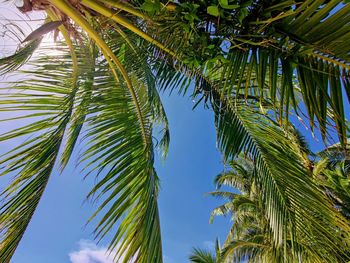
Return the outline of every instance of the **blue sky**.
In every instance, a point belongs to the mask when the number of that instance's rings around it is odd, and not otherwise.
[[[179,96],[175,92],[169,97],[167,93],[162,95],[166,111],[170,122],[171,140],[169,155],[165,162],[158,160],[156,165],[158,173],[161,179],[161,191],[159,202],[165,263],[177,263],[188,262],[188,256],[193,246],[205,248],[210,248],[217,237],[223,240],[230,226],[228,218],[216,218],[213,224],[209,225],[209,216],[212,209],[221,202],[204,194],[214,189],[213,179],[223,168],[220,155],[216,148],[214,124],[212,113],[201,106],[192,111],[194,103],[190,98]],[[62,174],[55,172],[52,176],[41,202],[13,259],[13,263],[60,263],[64,262],[81,263],[111,263],[105,256],[105,242],[97,245],[93,243],[92,226],[85,226],[86,221],[94,210],[93,204],[83,202],[87,193],[93,184],[93,176],[84,180],[79,168],[75,167],[75,158]],[[316,150],[322,149],[322,144],[308,136],[311,141],[312,148]],[[1,152],[11,148],[11,144],[0,145]],[[4,180],[0,180],[1,189],[5,184]],[[301,130],[305,132],[304,128],[300,125]]]

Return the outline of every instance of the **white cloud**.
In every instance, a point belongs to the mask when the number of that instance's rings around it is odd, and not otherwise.
[[[71,263],[115,263],[115,261],[113,261],[114,257],[117,254],[114,252],[110,253],[106,247],[102,246],[98,246],[93,242],[90,240],[88,240],[83,239],[78,242],[79,248],[77,251],[72,251],[74,252],[69,253],[69,258]],[[165,255],[164,256],[164,263],[174,263],[174,261],[169,257]],[[121,257],[119,261],[123,261],[123,257]],[[132,263],[136,263],[133,260]]]
[[[79,249],[80,250],[69,253],[70,262],[73,263],[114,263],[113,260],[115,253],[109,253],[106,247],[99,247],[95,245],[92,241],[88,240],[80,240],[79,243]]]

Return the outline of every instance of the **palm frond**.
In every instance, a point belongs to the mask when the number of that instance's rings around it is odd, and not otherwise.
[[[135,99],[123,82],[116,80],[108,63],[101,59],[101,55],[93,44],[81,43],[81,47],[75,47],[75,52],[78,52],[79,74],[71,77],[80,84],[54,89],[54,84],[50,84],[49,78],[54,82],[58,78],[67,79],[68,74],[64,71],[74,67],[65,60],[58,59],[57,65],[48,65],[44,58],[39,61],[43,68],[36,68],[38,61],[33,61],[34,68],[26,73],[35,75],[38,80],[32,81],[27,79],[17,84],[18,89],[31,85],[30,93],[3,95],[1,111],[30,111],[28,115],[13,118],[13,120],[24,118],[41,118],[41,119],[2,135],[1,140],[6,140],[29,134],[38,134],[36,138],[11,151],[14,155],[7,158],[2,162],[9,162],[14,158],[12,165],[4,173],[9,173],[26,166],[25,161],[29,161],[43,144],[56,154],[51,158],[39,160],[44,165],[51,160],[50,172],[54,166],[61,143],[63,147],[61,161],[62,169],[68,163],[81,133],[85,130],[85,138],[90,138],[83,156],[90,174],[96,170],[99,175],[106,170],[106,174],[91,191],[89,198],[98,195],[98,199],[105,198],[92,218],[102,213],[103,208],[108,209],[96,227],[96,238],[103,238],[117,222],[119,226],[112,238],[109,249],[117,249],[116,261],[122,255],[125,262],[132,259],[142,262],[162,262],[162,255],[160,229],[157,201],[159,180],[153,166],[153,127],[157,124],[163,125],[164,134],[161,143],[164,151],[168,150],[169,134],[166,116],[156,89],[154,77],[147,63],[146,57],[134,52],[138,45],[132,46],[119,36],[107,34],[108,40],[114,52],[129,73],[132,84],[135,88],[138,110],[135,104]],[[20,218],[12,218],[14,226],[19,223],[22,227],[22,235],[32,215],[26,217],[25,225]],[[17,237],[16,244],[6,256],[6,260],[10,259],[21,237],[20,235],[11,234],[9,229],[7,237]],[[40,184],[42,190],[34,201],[38,202],[50,174],[46,172],[45,183]],[[59,140],[48,132],[56,129],[56,125],[60,127]],[[18,200],[15,193],[2,209],[12,209],[11,199]],[[67,116],[60,118],[55,116],[60,116],[62,110]],[[74,88],[74,96],[69,93],[69,88]],[[120,47],[114,44],[122,42],[126,43]],[[43,167],[38,164],[36,167],[40,172]],[[142,122],[139,121],[140,115],[139,109],[142,114]],[[33,213],[36,206],[31,205]],[[51,94],[53,89],[58,95]],[[17,183],[9,188],[18,187]],[[68,109],[62,105],[69,105]],[[20,158],[18,162],[15,158]]]
[[[216,261],[216,257],[208,251],[201,249],[194,248],[189,258],[191,262],[196,263],[218,263],[218,261]]]
[[[315,238],[323,249],[315,252],[326,258],[340,247],[332,247],[336,243],[341,244],[345,241],[340,236],[335,237],[332,229],[328,229],[323,225],[337,226],[341,229],[348,229],[348,225],[345,221],[333,208],[322,193],[312,181],[299,155],[295,153],[290,141],[283,130],[269,120],[246,106],[234,105],[229,102],[225,105],[217,106],[216,111],[216,121],[219,146],[226,158],[230,159],[235,157],[242,152],[250,155],[257,168],[257,182],[260,186],[267,218],[273,235],[273,239],[276,246],[285,246],[288,234],[292,236],[292,242],[298,242],[298,236],[309,237],[317,237],[321,235],[326,239]],[[306,217],[313,227],[305,227]],[[339,251],[338,254],[347,257],[346,251]],[[309,209],[315,207],[315,212]]]
[[[222,173],[215,177],[214,183],[216,184],[217,188],[221,188],[223,185],[235,188],[242,192],[249,192],[251,188],[253,183],[252,179],[252,175],[256,172],[254,166],[252,162],[246,159],[240,157],[236,160],[230,161],[231,170]]]
[[[153,129],[158,120],[163,126],[163,136],[159,144],[166,152],[169,141],[168,123],[156,89],[156,83],[169,89],[178,87],[180,92],[186,92],[192,83],[196,85],[192,96],[201,96],[197,104],[202,100],[213,108],[216,118],[219,146],[228,161],[243,152],[250,156],[257,168],[255,184],[262,189],[263,202],[275,246],[285,246],[278,258],[284,258],[287,252],[287,242],[291,242],[294,254],[302,253],[298,246],[301,236],[306,236],[306,242],[316,242],[318,248],[314,251],[318,258],[333,262],[332,250],[338,254],[336,260],[349,260],[343,245],[348,246],[348,236],[344,240],[340,235],[349,227],[332,207],[323,194],[314,185],[305,164],[308,163],[306,147],[300,147],[300,137],[284,131],[267,116],[274,110],[280,125],[287,125],[292,106],[297,115],[305,107],[312,129],[318,126],[325,141],[330,127],[335,125],[342,147],[346,142],[348,129],[345,117],[344,97],[350,95],[349,36],[349,3],[341,4],[340,0],[326,2],[306,0],[301,2],[254,1],[224,12],[232,20],[225,24],[223,19],[214,21],[212,15],[207,13],[207,2],[203,1],[195,8],[204,10],[204,15],[188,24],[185,17],[187,5],[175,4],[176,8],[163,8],[166,14],[154,19],[137,10],[139,3],[119,3],[85,0],[75,4],[68,1],[51,0],[48,7],[64,21],[64,27],[72,29],[78,25],[84,32],[73,29],[74,33],[91,38],[102,53],[93,54],[92,67],[84,78],[82,87],[76,88],[74,77],[70,88],[61,84],[54,95],[38,95],[34,92],[52,92],[52,86],[37,85],[45,76],[54,79],[67,76],[52,68],[36,76],[40,79],[29,83],[33,94],[12,94],[1,101],[3,111],[22,111],[35,109],[39,112],[22,117],[39,117],[43,119],[4,134],[1,141],[31,134],[36,136],[9,153],[3,162],[11,164],[4,174],[19,170],[36,178],[45,167],[45,179],[33,182],[40,185],[38,193],[42,192],[56,159],[66,127],[69,135],[61,162],[63,167],[68,163],[85,121],[88,126],[85,137],[89,139],[83,158],[89,172],[106,173],[89,194],[104,200],[92,218],[105,211],[96,228],[96,236],[101,239],[119,222],[119,226],[110,244],[110,250],[120,245],[116,258],[125,255],[125,261],[133,259],[139,262],[162,262],[157,200],[159,181],[153,166]],[[39,44],[36,38],[13,56],[0,60],[0,72],[12,71],[25,63]],[[16,206],[8,207],[4,205],[4,211],[11,211],[15,223],[22,219],[16,213]],[[44,157],[34,157],[34,151],[49,145]],[[11,245],[5,254],[8,261],[16,245]],[[255,110],[256,102],[267,115],[261,116]],[[55,140],[44,145],[47,133]],[[12,202],[12,191],[4,196]],[[119,14],[120,10],[126,13],[130,21]],[[25,227],[34,210],[29,210],[27,219]],[[35,197],[31,208],[35,207],[39,199]],[[216,51],[206,55],[209,46]],[[19,182],[10,187],[25,187]],[[24,195],[18,191],[22,201],[28,198]],[[139,56],[142,47],[148,53]],[[243,98],[250,107],[242,106]],[[305,158],[300,158],[300,152],[305,152]],[[101,26],[104,30],[96,30],[96,25]],[[226,50],[221,44],[228,44]],[[28,186],[32,192],[34,187]]]
[[[6,57],[0,58],[0,74],[2,75],[16,70],[26,63],[28,61],[35,51],[39,46],[42,40],[42,38],[36,38],[17,50],[14,54]]]
[[[89,105],[93,90],[95,67],[98,54],[97,50],[95,45],[91,43],[85,43],[82,48],[79,49],[75,46],[75,51],[78,55],[80,61],[78,61],[79,70],[79,74],[77,77],[79,84],[70,123],[67,128],[66,137],[61,156],[61,167],[63,170],[71,158],[72,153],[76,146],[78,139],[81,134],[88,112]]]
[[[178,18],[177,22],[166,20],[167,15],[154,18],[164,29],[159,32],[167,42],[170,48],[176,50],[176,56],[165,56],[164,52],[154,51],[156,60],[163,59],[161,64],[158,60],[154,63],[161,86],[171,90],[175,87],[179,87],[179,92],[187,92],[191,82],[197,85],[193,94],[207,98],[214,89],[223,97],[242,98],[247,99],[251,96],[265,103],[273,104],[280,123],[287,121],[292,108],[302,119],[305,111],[312,129],[319,128],[325,141],[334,126],[338,133],[340,141],[344,147],[348,131],[345,115],[344,98],[350,94],[349,73],[350,68],[347,43],[349,22],[346,14],[350,3],[342,4],[342,0],[337,0],[330,3],[305,1],[299,2],[290,1],[282,4],[271,2],[257,1],[248,6],[243,5],[236,10],[222,10],[230,13],[230,22],[222,21],[218,24],[201,12],[208,3],[198,3],[198,13],[204,16],[191,26],[192,32],[180,14],[185,5],[177,5],[179,13],[171,13]],[[219,49],[212,57],[205,53],[209,45]],[[304,28],[313,29],[314,35],[304,38]],[[243,22],[238,18],[242,9],[248,12]],[[151,34],[156,31],[156,25],[147,27]],[[334,30],[333,38],[329,38],[329,32]],[[302,22],[303,26],[291,26]],[[176,71],[171,71],[168,67],[174,67]],[[340,43],[341,49],[334,43]]]
[[[313,172],[316,181],[320,187],[322,187],[329,198],[334,205],[346,218],[350,219],[350,186],[349,182],[350,166],[349,154],[341,148],[339,144],[329,146],[326,150],[320,152],[319,155],[321,158],[314,167]]]
[[[3,202],[0,208],[1,234],[0,259],[3,262],[9,262],[29,223],[42,196],[55,164],[64,135],[65,130],[70,119],[78,84],[73,82],[74,78],[67,50],[62,50],[63,54],[54,59],[50,58],[50,79],[45,75],[48,69],[46,63],[48,59],[44,54],[32,62],[36,65],[29,70],[22,72],[26,78],[21,81],[6,83],[5,89],[10,89],[11,93],[1,93],[1,112],[19,112],[18,116],[9,120],[31,120],[31,123],[0,135],[0,141],[30,136],[31,137],[10,151],[2,157],[1,164],[4,165],[1,174],[15,174],[14,180],[1,193]]]
[[[158,213],[157,200],[159,188],[159,179],[153,167],[154,159],[153,154],[152,134],[155,105],[161,107],[149,99],[148,95],[152,86],[142,81],[140,70],[129,62],[136,60],[131,60],[133,51],[124,46],[125,51],[115,50],[119,56],[126,56],[125,60],[121,60],[130,75],[137,97],[138,103],[141,107],[143,123],[138,122],[139,117],[132,97],[122,82],[116,83],[114,77],[110,74],[107,63],[103,61],[95,67],[95,78],[87,120],[86,118],[87,128],[85,138],[87,146],[82,159],[89,173],[96,172],[99,179],[89,194],[90,198],[101,199],[101,203],[89,222],[101,214],[102,215],[95,229],[96,238],[101,239],[111,232],[113,227],[118,224],[109,246],[109,250],[117,249],[116,261],[124,256],[124,262],[128,262],[132,259],[138,262],[162,262],[162,253],[159,217]]]

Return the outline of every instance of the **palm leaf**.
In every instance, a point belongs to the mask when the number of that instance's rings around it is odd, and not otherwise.
[[[284,131],[276,125],[247,107],[229,104],[216,108],[216,120],[219,146],[226,158],[230,159],[242,152],[249,154],[256,164],[258,183],[261,187],[266,215],[273,235],[273,239],[276,246],[285,246],[288,234],[292,235],[292,242],[298,242],[298,236],[309,237],[322,235],[326,239],[317,241],[324,250],[313,252],[326,258],[338,248],[332,246],[337,242],[339,246],[345,241],[341,238],[333,236],[333,230],[325,228],[324,225],[335,226],[345,230],[348,226],[340,215],[336,212],[311,180],[300,156],[296,154]],[[304,227],[306,217],[313,227]],[[338,254],[347,257],[346,251],[339,251]],[[315,208],[312,213],[310,207]]]
[[[153,73],[147,62],[147,56],[141,53],[135,38],[129,38],[128,34],[120,30],[105,31],[98,35],[94,28],[69,4],[60,2],[57,7],[70,13],[78,24],[87,30],[88,36],[96,41],[96,46],[101,52],[97,51],[95,46],[80,39],[81,48],[74,46],[69,39],[66,23],[60,28],[71,50],[82,52],[78,57],[73,58],[73,65],[46,65],[45,73],[36,73],[42,82],[40,87],[33,85],[33,92],[39,93],[29,102],[26,94],[14,96],[0,102],[6,106],[2,110],[13,111],[36,110],[40,111],[22,118],[49,116],[45,119],[37,121],[2,135],[2,141],[31,133],[35,134],[55,128],[62,120],[55,116],[56,106],[63,106],[59,99],[52,95],[46,98],[43,92],[50,92],[50,88],[44,87],[44,77],[54,79],[58,76],[66,79],[66,74],[62,69],[72,67],[80,73],[72,78],[80,84],[75,89],[75,96],[63,99],[70,107],[61,129],[60,140],[57,146],[49,149],[59,149],[66,129],[67,131],[61,159],[62,169],[68,163],[81,133],[86,125],[85,137],[90,138],[82,159],[87,162],[88,174],[97,171],[97,175],[106,170],[106,174],[91,191],[89,198],[97,194],[100,199],[105,198],[91,220],[105,208],[108,209],[96,227],[96,237],[103,238],[117,222],[119,225],[111,241],[109,249],[117,249],[116,261],[122,255],[125,262],[133,259],[139,262],[162,262],[161,240],[157,200],[159,184],[157,175],[153,167],[153,138],[152,133],[154,125],[161,125],[162,135],[159,145],[162,153],[166,154],[169,141],[168,123],[155,84]],[[6,173],[19,169],[28,158],[24,157],[14,164]],[[48,14],[55,20],[56,13],[47,10]],[[15,149],[13,151],[18,156],[17,150],[23,155],[26,150]],[[28,80],[22,85],[34,84]],[[51,165],[54,165],[57,156],[57,152]],[[46,136],[39,134],[38,140]],[[33,147],[27,143],[22,147]],[[134,196],[127,196],[131,192]],[[109,155],[108,150],[114,154]],[[75,60],[79,59],[79,65]],[[4,162],[12,159],[8,158]]]
[[[163,51],[154,51],[155,59],[161,58],[163,62],[155,61],[154,63],[161,86],[171,90],[175,87],[179,87],[179,92],[186,92],[191,82],[196,85],[194,93],[208,98],[214,89],[223,97],[242,98],[249,99],[250,96],[273,103],[281,124],[287,120],[292,108],[302,118],[305,110],[312,129],[318,128],[326,141],[330,131],[335,125],[341,144],[345,144],[348,131],[345,116],[344,97],[350,94],[349,85],[349,50],[346,46],[348,35],[349,19],[347,13],[350,3],[343,4],[338,0],[324,4],[324,1],[304,1],[300,2],[288,1],[280,3],[258,1],[250,6],[242,5],[241,9],[246,9],[249,13],[243,21],[238,21],[239,12],[231,11],[233,24],[217,24],[205,16],[192,26],[193,31],[188,32],[184,23],[166,20],[167,15],[153,18],[163,26],[160,34],[164,35],[164,43],[169,43],[170,49],[176,50],[176,56],[165,56]],[[206,32],[212,39],[228,46],[227,50],[223,49],[213,58],[200,57],[200,52],[206,48],[206,42],[200,43]],[[152,34],[156,34],[157,26],[150,25],[147,29]],[[178,13],[172,13],[180,22],[183,17]],[[306,34],[308,30],[314,32],[313,36]],[[198,60],[194,66],[189,61]],[[179,11],[186,7],[178,5]],[[213,32],[213,27],[221,28]],[[196,43],[196,51],[191,47]],[[199,3],[200,8],[206,3]],[[174,66],[175,71],[168,70]],[[330,38],[330,31],[334,32]],[[340,43],[341,48],[336,45]]]
[[[69,58],[66,54],[67,50],[62,50],[63,54],[55,59],[51,58],[50,79],[43,78],[48,69],[46,65],[48,58],[43,54],[33,62],[35,66],[30,70],[24,71],[25,80],[7,83],[7,88],[11,88],[11,92],[7,94],[1,93],[1,112],[17,111],[21,114],[11,120],[24,119],[39,119],[21,127],[5,133],[0,136],[0,141],[18,138],[23,136],[32,137],[2,156],[1,164],[5,165],[1,174],[15,174],[14,180],[1,193],[3,202],[0,208],[1,232],[0,261],[9,262],[29,223],[42,196],[55,164],[64,135],[65,129],[70,118],[77,88],[77,84],[71,81],[74,79]],[[66,78],[61,78],[63,73]]]
[[[42,40],[42,38],[36,38],[17,50],[16,53],[7,57],[0,58],[0,74],[2,75],[9,72],[17,70],[19,68],[27,62],[35,51],[39,46]]]
[[[194,248],[189,258],[191,262],[196,263],[218,263],[214,255],[213,256],[210,252],[200,249]]]
[[[107,63],[103,61],[95,66],[95,76],[87,118],[87,130],[85,135],[86,145],[82,161],[86,164],[87,174],[96,172],[99,180],[89,194],[89,198],[95,198],[101,201],[100,205],[89,221],[101,215],[100,219],[95,230],[96,238],[101,239],[111,232],[113,227],[118,224],[110,242],[109,250],[117,250],[116,261],[121,260],[122,255],[126,263],[132,259],[138,262],[162,262],[162,252],[157,199],[159,188],[159,180],[153,165],[154,161],[153,152],[152,133],[154,118],[160,114],[164,114],[158,97],[152,85],[153,81],[144,81],[146,76],[152,78],[151,72],[126,61],[138,62],[141,58],[137,58],[129,46],[123,45],[122,49],[118,48],[114,50],[129,73],[137,96],[138,104],[141,108],[143,122],[139,122],[139,116],[133,98],[128,91],[123,82],[116,83],[108,68]],[[148,96],[151,91],[154,97]]]

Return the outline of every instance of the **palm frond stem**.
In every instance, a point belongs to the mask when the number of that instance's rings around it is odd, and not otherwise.
[[[166,47],[161,43],[150,36],[138,28],[116,13],[109,9],[99,4],[95,1],[87,0],[82,0],[81,3],[86,6],[103,15],[107,17],[108,17],[116,22],[126,28],[138,35],[142,38],[155,45],[159,48],[172,56],[176,57],[177,56],[175,52],[171,50]]]
[[[137,112],[140,124],[145,145],[145,148],[148,144],[148,141],[145,126],[137,96],[127,72],[119,60],[105,42],[90,25],[71,5],[65,1],[55,0],[49,0],[52,4],[63,12],[70,16],[75,22],[85,30],[88,34],[96,43],[103,52],[105,57],[113,70],[113,66],[108,58],[109,57],[115,64],[119,70],[123,77],[129,90],[134,102]]]

